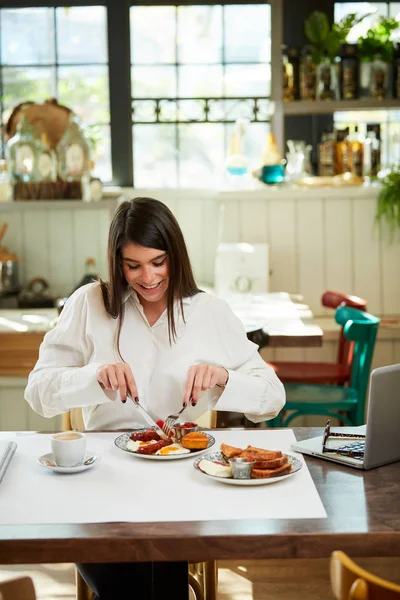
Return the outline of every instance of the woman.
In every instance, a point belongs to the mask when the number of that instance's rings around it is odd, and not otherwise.
[[[39,359],[29,378],[24,397],[36,412],[47,418],[82,406],[86,429],[124,429],[143,425],[134,401],[139,400],[154,419],[164,419],[185,404],[184,420],[193,420],[209,409],[242,412],[255,423],[274,418],[285,403],[284,389],[274,372],[260,357],[254,344],[248,341],[243,326],[223,300],[200,291],[196,286],[183,236],[175,217],[165,205],[151,198],[138,198],[120,205],[111,223],[108,247],[109,282],[93,283],[78,289],[67,302],[56,327],[46,335],[40,349]],[[115,586],[110,590],[97,583],[105,572],[96,565],[80,565],[81,572],[101,600],[118,596]],[[154,567],[147,565],[129,565],[127,576],[145,582]],[[113,572],[128,567],[113,565]],[[137,597],[147,598],[145,591]],[[169,562],[168,569],[170,578],[172,566]],[[124,581],[119,572],[117,580]]]

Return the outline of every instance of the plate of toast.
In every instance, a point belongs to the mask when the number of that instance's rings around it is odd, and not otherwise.
[[[211,452],[203,455],[194,461],[194,468],[199,472],[208,477],[229,485],[254,486],[275,483],[292,476],[301,469],[303,462],[293,455],[284,453],[278,450],[270,450],[248,446],[244,449],[231,446],[222,443],[219,451]],[[234,465],[238,462],[245,467],[246,472],[238,473]]]

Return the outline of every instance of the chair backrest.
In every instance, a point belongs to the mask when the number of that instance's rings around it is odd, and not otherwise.
[[[358,401],[355,418],[355,424],[360,424],[364,423],[365,411],[365,402],[372,360],[380,318],[374,316],[368,313],[346,306],[340,306],[336,311],[335,316],[336,322],[342,326],[346,340],[354,343],[354,347],[351,374],[350,386],[358,392]]]
[[[19,578],[2,582],[0,582],[0,600],[36,600],[36,596],[34,587],[32,579],[29,577],[21,577]]]
[[[383,579],[375,576],[357,565],[344,553],[340,551],[336,551],[331,554],[330,571],[331,587],[336,600],[399,600],[400,596],[400,586]]]
[[[342,305],[351,307],[365,311],[367,310],[367,301],[356,296],[343,294],[344,293],[328,290],[324,292],[321,298],[322,305],[326,307],[336,309]],[[352,362],[354,345],[346,340],[342,327],[340,332],[338,345],[337,360],[338,364],[340,364],[350,368]]]

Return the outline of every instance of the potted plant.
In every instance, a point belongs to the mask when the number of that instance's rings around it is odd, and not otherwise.
[[[378,99],[382,99],[388,95],[388,92],[391,88],[392,65],[394,54],[394,41],[391,39],[393,34],[399,27],[399,23],[394,19],[381,17],[358,41],[358,52],[360,60],[360,97],[373,97]]]
[[[327,14],[320,11],[312,11],[305,21],[305,35],[311,46],[313,54],[313,58],[317,66],[317,99],[339,99],[340,95],[339,90],[338,64],[335,62],[340,52],[341,45],[345,43],[348,35],[353,27],[362,21],[369,13],[359,16],[355,13],[352,13],[343,18],[339,23],[330,24]]]
[[[393,243],[395,236],[399,234],[400,228],[400,166],[397,165],[381,180],[381,188],[378,196],[375,219],[378,224],[384,223],[388,226],[389,236],[389,241]]]

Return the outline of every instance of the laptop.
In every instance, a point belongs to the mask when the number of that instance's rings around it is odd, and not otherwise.
[[[360,469],[370,469],[400,460],[400,364],[374,369],[371,374],[370,382],[367,425],[359,427],[338,427],[329,435],[329,426],[325,431],[326,435],[305,440],[292,444],[291,450]],[[345,437],[338,437],[341,433],[350,434]],[[322,451],[324,445],[326,451]]]

